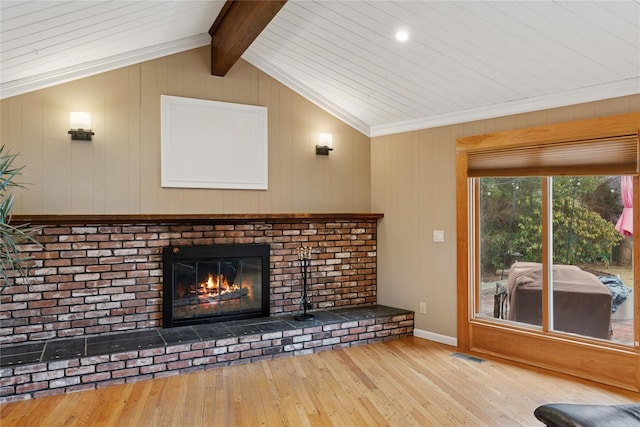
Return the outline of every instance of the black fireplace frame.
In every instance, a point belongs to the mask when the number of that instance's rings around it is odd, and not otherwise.
[[[263,317],[268,317],[270,313],[270,245],[266,244],[226,244],[224,245],[216,245],[200,246],[196,245],[184,246],[171,246],[163,248],[163,327],[168,328],[189,325]],[[261,307],[260,311],[254,311],[246,313],[237,313],[192,319],[173,319],[174,285],[168,286],[173,280],[173,271],[172,266],[174,262],[200,261],[204,259],[237,258],[243,257],[260,257],[262,261],[261,271],[262,277],[262,284]]]

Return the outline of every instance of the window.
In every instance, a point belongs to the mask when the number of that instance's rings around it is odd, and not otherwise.
[[[615,228],[626,206],[622,194],[628,191],[627,201],[638,203],[638,135],[640,112],[623,115],[461,138],[457,144],[457,180],[458,346],[463,349],[489,353],[636,390],[640,389],[640,347],[634,296],[638,291],[635,282],[638,266],[633,248],[636,235],[625,235]],[[633,228],[637,214],[626,221]]]
[[[478,178],[476,183],[479,187],[479,260],[480,278],[477,282],[475,291],[480,297],[474,311],[476,317],[506,320],[568,333],[633,345],[633,277],[631,239],[615,228],[624,208],[621,193],[621,177],[617,176]],[[548,232],[551,236],[549,250],[553,264],[549,281],[543,280],[543,237]],[[552,313],[546,326],[542,322],[542,294],[543,284],[550,289]],[[546,204],[550,210],[543,209],[543,194],[547,196]],[[543,185],[550,183],[551,191],[543,192]],[[549,224],[549,230],[544,229],[543,224]]]

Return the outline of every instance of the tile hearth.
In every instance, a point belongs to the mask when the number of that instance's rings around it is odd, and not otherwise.
[[[0,356],[0,367],[5,367],[35,363],[48,362],[73,358],[102,355],[155,348],[186,343],[244,336],[319,326],[408,313],[407,311],[384,306],[376,306],[354,307],[330,310],[314,311],[315,319],[303,321],[294,320],[292,315],[287,315],[186,326],[164,329],[158,329],[107,334],[106,335],[52,340],[46,342],[3,346]]]

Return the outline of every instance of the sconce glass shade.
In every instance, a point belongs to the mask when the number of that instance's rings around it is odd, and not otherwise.
[[[316,155],[328,155],[329,151],[333,151],[332,144],[332,133],[320,133],[319,136],[318,143],[316,146]]]
[[[70,129],[91,129],[91,114],[87,112],[70,112]]]
[[[71,135],[71,140],[81,140],[90,141],[92,136],[96,133],[91,131],[91,114],[87,112],[70,112],[70,125],[71,129],[67,133]]]
[[[332,148],[332,134],[330,133],[320,133],[319,136],[319,145],[327,147]]]

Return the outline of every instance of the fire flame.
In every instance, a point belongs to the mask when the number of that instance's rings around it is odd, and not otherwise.
[[[212,289],[217,286],[216,285],[214,282],[214,278],[213,275],[209,274],[207,282],[204,283],[204,286],[208,289]]]
[[[241,289],[241,286],[237,284],[229,284],[227,278],[223,275],[217,275],[209,274],[206,282],[201,283],[201,293],[205,294],[209,297],[215,297],[219,295],[236,291]],[[252,293],[250,289],[250,294]]]

